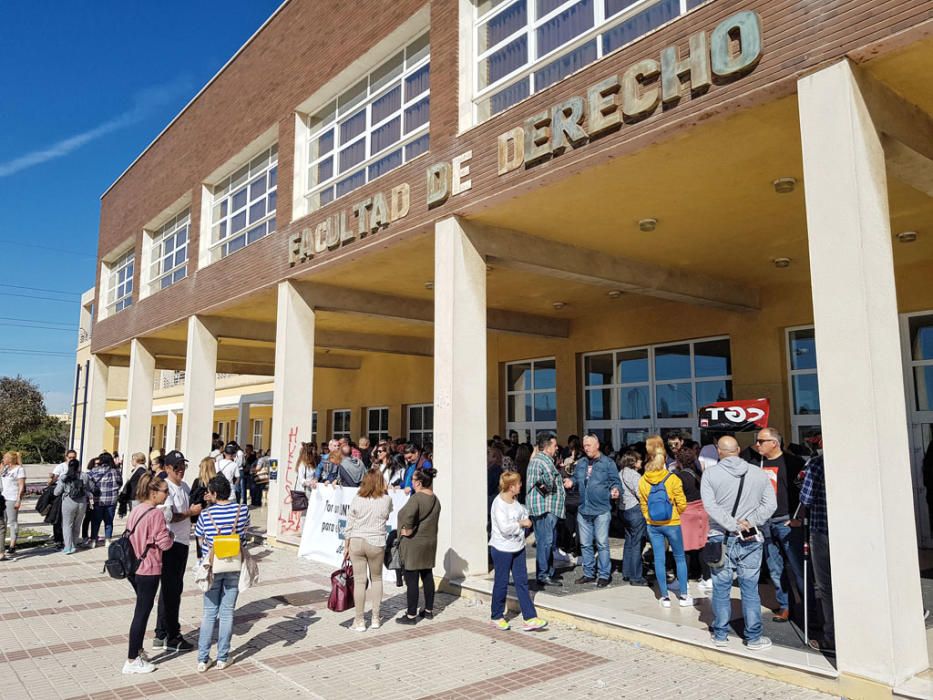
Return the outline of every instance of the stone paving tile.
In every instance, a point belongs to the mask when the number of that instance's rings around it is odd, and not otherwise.
[[[325,608],[330,568],[295,558],[293,551],[256,549],[262,552],[262,584],[239,595],[231,668],[196,674],[196,653],[154,655],[159,669],[149,676],[122,676],[121,671],[133,601],[128,584],[97,575],[105,557],[102,548],[73,555],[47,554],[24,557],[0,567],[0,671],[4,679],[0,696],[5,700],[180,698],[187,700],[222,700],[312,697],[337,700],[416,698],[558,697],[747,698],[810,700],[825,696],[782,683],[626,643],[604,639],[560,624],[542,633],[501,632],[488,626],[488,606],[439,594],[436,619],[413,627],[399,627],[391,619],[404,608],[403,589],[387,585],[382,628],[361,634],[348,631],[353,612],[332,613]],[[201,597],[188,576],[181,617],[185,632],[195,642],[201,614]]]

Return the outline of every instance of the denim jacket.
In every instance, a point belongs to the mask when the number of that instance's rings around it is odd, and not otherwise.
[[[610,490],[615,487],[621,495],[623,488],[617,468],[613,461],[605,455],[601,454],[593,462],[592,475],[587,480],[587,472],[590,460],[586,457],[581,458],[575,465],[572,477],[573,484],[580,494],[580,505],[577,513],[589,516],[597,516],[611,511]]]

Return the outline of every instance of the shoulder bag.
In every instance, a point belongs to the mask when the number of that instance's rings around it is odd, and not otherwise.
[[[725,540],[717,540],[713,541],[707,541],[701,552],[702,560],[712,569],[717,569],[721,568],[725,565],[726,557],[726,552],[723,546]],[[746,474],[743,474],[741,477],[735,502],[731,514],[734,519],[737,510],[743,489]]]
[[[239,505],[233,527],[233,532],[225,535],[220,533],[213,519],[209,509],[205,511],[216,533],[213,539],[211,555],[211,566],[212,574],[235,572],[239,572],[242,566],[241,547],[240,537],[238,533]]]
[[[308,508],[309,504],[307,495],[304,489],[298,489],[298,483],[300,479],[302,467],[299,467],[296,477],[295,487],[290,491],[291,499],[291,512],[306,512]]]

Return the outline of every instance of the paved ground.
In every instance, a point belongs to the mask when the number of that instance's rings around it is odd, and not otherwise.
[[[242,594],[238,602],[232,667],[197,675],[195,653],[156,655],[146,643],[159,669],[149,676],[124,676],[120,673],[134,598],[128,584],[102,575],[103,549],[88,550],[69,557],[44,548],[25,551],[14,560],[0,563],[0,670],[3,700],[70,698],[247,698],[294,697],[351,698],[526,697],[530,694],[576,698],[590,697],[777,698],[784,700],[825,697],[796,687],[626,643],[606,640],[559,624],[542,633],[500,632],[487,626],[487,606],[440,594],[437,618],[408,629],[391,621],[404,604],[400,589],[388,587],[382,615],[390,620],[381,629],[360,634],[347,630],[353,614],[327,611],[328,568],[296,558],[292,552],[255,547],[262,560],[262,584]],[[189,581],[182,607],[183,631],[195,642],[201,609],[201,595]]]

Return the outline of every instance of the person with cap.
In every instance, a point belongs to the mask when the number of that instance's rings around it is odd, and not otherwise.
[[[222,456],[217,464],[217,474],[224,476],[233,488],[236,482],[239,471],[239,464],[237,460],[238,447],[235,442],[228,442],[224,447]]]
[[[116,512],[118,498],[123,481],[121,469],[116,465],[113,456],[107,452],[102,452],[97,459],[96,465],[88,471],[88,480],[93,501],[93,512],[90,535],[92,547],[96,547],[102,521],[104,525],[105,546],[109,546],[113,531],[113,523]]]
[[[189,551],[191,532],[191,518],[199,515],[202,509],[201,505],[190,505],[191,490],[184,477],[188,462],[180,451],[172,450],[163,457],[163,466],[167,476],[168,495],[162,507],[168,528],[173,536],[173,543],[170,549],[163,552],[160,590],[157,611],[157,620],[153,648],[180,651],[190,651],[194,645],[181,636],[179,614],[185,573]]]

